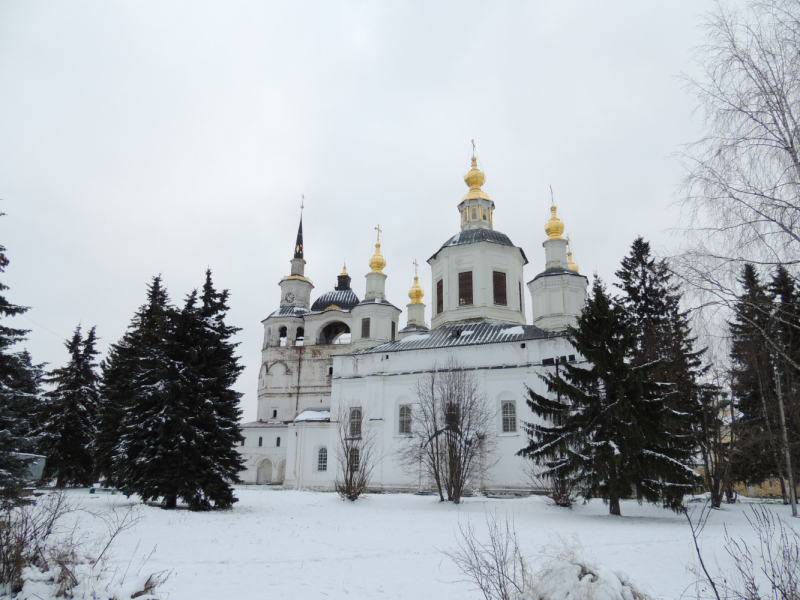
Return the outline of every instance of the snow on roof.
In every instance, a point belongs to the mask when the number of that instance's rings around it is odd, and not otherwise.
[[[507,235],[495,230],[481,228],[469,230],[461,231],[445,242],[437,252],[427,260],[434,259],[444,248],[454,246],[464,245],[483,242],[487,242],[506,246],[515,247]],[[518,248],[526,265],[528,262],[524,252],[521,248]]]
[[[563,336],[565,332],[548,332],[531,325],[516,325],[496,323],[471,323],[467,324],[443,326],[426,334],[410,335],[399,341],[386,343],[373,348],[357,351],[351,354],[366,354],[429,348],[478,345],[494,343],[517,342],[529,340],[554,338]]]
[[[330,410],[308,409],[299,414],[295,419],[295,422],[321,422],[330,421]]]

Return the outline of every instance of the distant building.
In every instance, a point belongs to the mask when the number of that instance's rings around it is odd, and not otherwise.
[[[426,485],[417,474],[403,472],[391,452],[406,438],[416,382],[438,364],[451,357],[473,372],[496,411],[499,460],[486,479],[472,484],[492,489],[512,489],[530,486],[516,452],[528,443],[519,421],[535,419],[525,403],[526,386],[544,392],[539,375],[562,361],[581,361],[563,334],[567,325],[575,322],[585,302],[587,278],[578,272],[554,205],[546,229],[544,269],[526,284],[523,270],[528,261],[525,252],[494,228],[495,204],[482,188],[485,178],[473,156],[471,169],[464,178],[470,190],[458,204],[460,231],[446,241],[427,261],[431,268],[432,319],[430,329],[426,323],[422,289],[417,275],[409,294],[405,327],[401,327],[401,310],[385,297],[386,261],[381,253],[380,234],[369,267],[363,300],[357,297],[346,269],[338,276],[336,287],[310,303],[314,285],[306,276],[301,221],[290,274],[281,280],[281,306],[263,321],[265,331],[258,385],[258,420],[242,425],[246,440],[239,450],[247,459],[247,470],[241,474],[245,482],[282,484],[287,487],[332,488],[335,475],[334,445],[337,433],[330,419],[340,405],[361,407],[369,417],[369,426],[378,429],[384,457],[373,478],[372,487],[388,489],[415,489]],[[526,285],[532,302],[532,325],[526,319]]]

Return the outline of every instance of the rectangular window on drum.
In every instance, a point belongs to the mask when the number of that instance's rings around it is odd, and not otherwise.
[[[473,298],[472,271],[459,273],[459,306],[473,305]]]
[[[498,305],[507,306],[506,280],[506,273],[494,271],[493,274],[493,284],[494,304]]]
[[[361,338],[370,338],[370,318],[364,318],[361,322]]]
[[[437,281],[436,288],[436,308],[437,314],[443,312],[443,280],[441,279]]]
[[[391,322],[391,341],[395,341],[396,335],[396,324],[395,322]]]

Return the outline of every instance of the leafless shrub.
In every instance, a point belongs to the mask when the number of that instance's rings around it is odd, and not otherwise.
[[[556,506],[567,508],[572,508],[578,496],[578,487],[574,481],[570,479],[561,477],[557,477],[551,474],[543,473],[538,472],[535,464],[531,461],[525,461],[523,468],[523,472],[530,483],[532,488],[535,492],[543,493]]]
[[[377,430],[370,426],[364,406],[349,403],[340,405],[335,416],[337,439],[335,450],[335,456],[338,469],[334,483],[335,488],[342,498],[353,501],[359,498],[367,489],[375,466],[380,459],[380,450]]]
[[[486,513],[487,532],[486,541],[479,539],[472,524],[459,525],[458,549],[444,552],[466,577],[465,581],[474,584],[487,600],[547,600],[553,596],[553,590],[557,588],[560,597],[577,597],[630,598],[634,600],[650,600],[649,596],[632,584],[624,574],[606,570],[601,576],[601,570],[583,558],[583,553],[577,540],[571,543],[560,538],[539,553],[540,563],[537,570],[533,570],[535,563],[526,559],[521,552],[517,535],[511,522],[507,518],[502,521],[495,515]],[[617,577],[625,593],[620,593],[603,580],[603,576]],[[569,592],[564,595],[571,582],[578,595]]]
[[[486,520],[488,531],[488,541],[481,541],[475,531],[474,525],[469,521],[466,525],[459,524],[458,549],[443,552],[452,560],[466,577],[468,582],[475,584],[487,600],[515,600],[527,590],[530,577],[529,566],[521,554],[516,533],[512,524],[506,519],[502,524],[497,516],[487,513]]]
[[[710,574],[698,542],[711,511],[707,503],[696,516],[686,513],[691,529],[699,565],[693,569],[697,579],[696,592],[699,599],[732,600],[800,600],[800,535],[764,506],[752,507],[747,519],[756,537],[755,542],[749,542],[741,537],[735,538],[726,529],[725,542],[725,551],[733,561],[733,567],[726,570],[717,569],[715,574]]]
[[[473,375],[453,358],[442,365],[434,365],[433,371],[418,381],[415,390],[418,402],[413,406],[411,432],[407,442],[399,449],[398,456],[400,462],[409,470],[420,468],[435,482],[441,501],[447,500],[458,504],[469,486],[482,479],[496,462],[495,414]]]
[[[65,492],[57,492],[40,499],[37,503],[10,507],[0,512],[0,589],[14,594],[23,589],[25,567],[34,567],[43,574],[52,573],[46,580],[54,587],[57,597],[70,596],[75,587],[86,581],[92,589],[124,584],[128,569],[119,576],[108,565],[109,552],[115,539],[123,532],[135,526],[142,518],[137,507],[133,505],[122,511],[100,512],[87,511],[70,502]],[[81,533],[81,514],[101,520],[106,530],[105,535],[94,537]],[[149,577],[140,595],[151,592],[168,579],[171,573],[159,572]]]

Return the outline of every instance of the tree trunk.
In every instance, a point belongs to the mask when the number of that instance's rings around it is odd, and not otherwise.
[[[787,431],[783,398],[781,387],[780,377],[776,365],[775,370],[776,387],[782,439],[782,444],[785,457],[787,476],[789,491],[789,498],[793,517],[798,517],[796,491],[794,480],[792,463]]]
[[[610,465],[609,474],[609,511],[611,515],[621,516],[619,500],[619,492],[617,484],[616,469],[616,464],[612,458]]]
[[[177,495],[172,494],[165,496],[164,500],[163,509],[175,509],[177,506]]]

